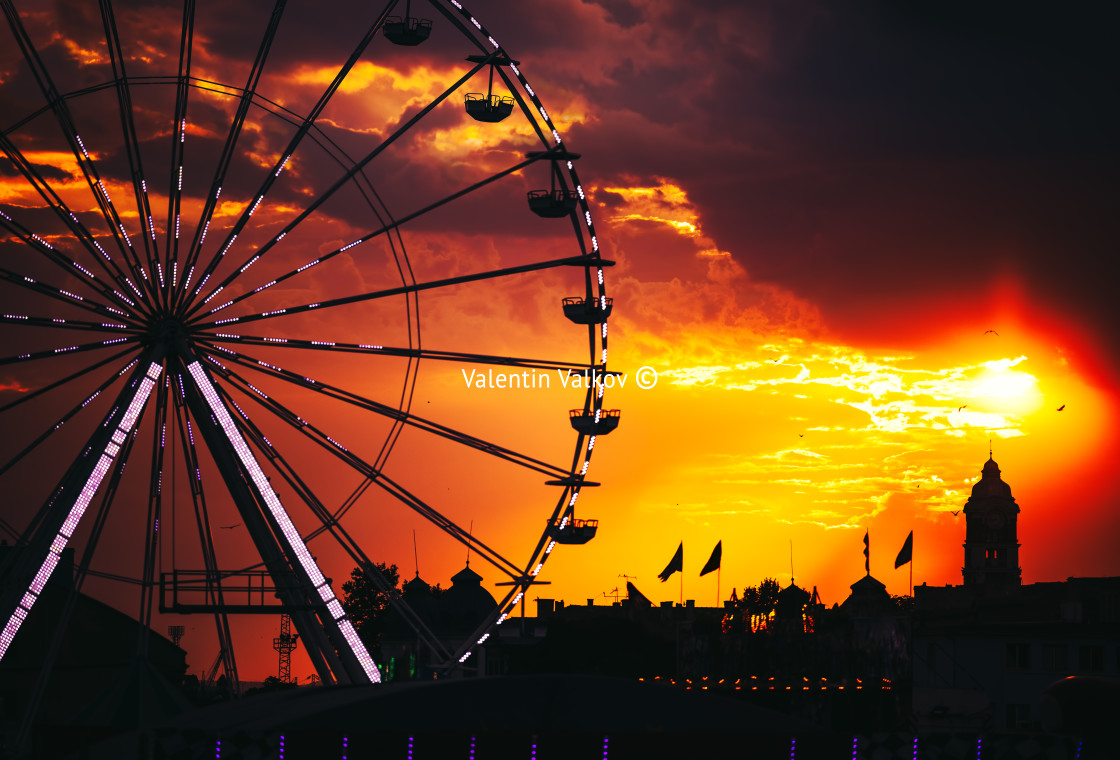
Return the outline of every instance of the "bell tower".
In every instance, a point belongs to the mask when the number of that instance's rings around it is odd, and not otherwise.
[[[1017,538],[1017,516],[1020,510],[1012,496],[1010,486],[1001,479],[999,466],[991,457],[983,466],[981,479],[973,486],[971,495],[963,509],[966,519],[966,536],[964,544],[963,582],[966,587],[1001,588],[1021,586],[1021,569],[1019,565],[1019,544]]]

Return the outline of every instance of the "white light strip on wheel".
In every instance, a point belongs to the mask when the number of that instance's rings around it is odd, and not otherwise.
[[[152,363],[140,383],[136,393],[80,492],[60,530],[52,542],[46,557],[30,584],[26,592],[0,634],[0,659],[2,659],[18,630],[58,564],[62,553],[82,516],[109,470],[116,455],[120,449],[119,443],[124,441],[130,434],[162,370],[161,363]]]
[[[314,560],[279,499],[249,448],[200,363],[196,361],[187,367],[209,407],[264,500],[272,516],[288,543],[290,553],[295,556],[304,572],[314,587],[369,680],[374,683],[380,683],[379,670],[347,617],[326,579]]]

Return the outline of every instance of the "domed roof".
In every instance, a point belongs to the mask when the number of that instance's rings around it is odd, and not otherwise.
[[[422,594],[430,592],[431,588],[417,573],[415,577],[406,582],[402,586],[402,591],[406,598],[411,595]]]
[[[443,593],[440,603],[446,624],[453,630],[467,632],[472,631],[489,614],[496,608],[497,602],[491,594],[481,586],[482,577],[470,569],[469,565],[452,577],[452,586]]]
[[[985,498],[995,498],[1012,499],[1011,487],[1001,479],[998,464],[990,457],[981,470],[982,477],[972,488],[972,497],[980,499]]]
[[[840,608],[851,615],[860,616],[876,615],[894,611],[890,595],[884,584],[868,574],[851,584],[851,594],[841,603]]]

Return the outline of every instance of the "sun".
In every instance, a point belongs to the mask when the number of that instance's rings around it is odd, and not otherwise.
[[[1040,389],[1038,378],[1027,372],[1014,368],[1020,363],[1026,361],[1027,356],[1021,356],[1014,359],[1003,359],[985,362],[981,371],[972,382],[971,394],[975,398],[1002,411],[1008,411],[1020,414],[1028,414],[1040,408],[1043,402],[1043,395]]]

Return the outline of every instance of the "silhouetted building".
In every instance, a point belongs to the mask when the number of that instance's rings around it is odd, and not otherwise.
[[[74,730],[74,726],[96,726],[105,731],[137,726],[139,721],[153,721],[192,708],[180,688],[186,671],[186,652],[162,635],[142,627],[137,620],[85,594],[74,592],[74,550],[68,548],[0,665],[0,704],[4,726],[11,737],[22,719],[49,654],[54,650],[53,663],[37,715],[38,744]],[[7,558],[6,553],[19,550],[5,545],[0,547],[0,566]],[[147,649],[146,660],[140,662],[137,651],[142,641]],[[63,615],[72,594],[73,598],[68,620]],[[55,730],[56,726],[67,726],[66,731]]]
[[[1018,507],[994,460],[989,457],[964,509],[966,516],[965,561],[962,586],[931,587],[924,584],[915,588],[913,651],[913,705],[915,728],[920,731],[954,731],[969,730],[1028,731],[1041,729],[1040,704],[1045,687],[1067,676],[1083,674],[1116,676],[1120,669],[1120,578],[1070,578],[1063,582],[1046,582],[1022,585],[1017,530]]]
[[[482,577],[470,569],[469,564],[451,578],[452,586],[438,594],[418,575],[403,585],[403,599],[446,650],[452,652],[473,633],[486,617],[495,611],[498,602],[481,584]],[[438,667],[445,664],[446,656],[432,651],[396,608],[391,608],[381,644],[389,680],[430,679]],[[469,672],[476,675],[487,672],[486,647],[477,647],[472,655],[474,667]],[[456,677],[466,675],[468,671],[458,670]]]
[[[965,587],[979,587],[1002,588],[1021,585],[1021,569],[1019,565],[1019,544],[1017,538],[1017,519],[1020,509],[1012,496],[1010,486],[1001,479],[998,464],[990,457],[983,467],[981,479],[973,486],[971,495],[963,509],[966,520],[966,536],[964,544],[964,565],[962,569]]]

